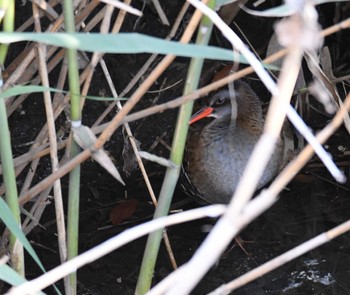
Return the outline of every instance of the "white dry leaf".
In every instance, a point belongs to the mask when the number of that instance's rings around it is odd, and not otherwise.
[[[335,77],[332,71],[332,65],[329,53],[327,49],[321,49],[321,63],[323,71],[319,65],[318,59],[314,52],[309,52],[305,55],[308,66],[310,70],[316,77],[315,82],[310,86],[310,91],[320,102],[324,104],[326,111],[330,113],[334,113],[337,108],[343,104],[336,87],[330,80]],[[344,124],[349,134],[350,132],[350,117],[347,113],[344,117]]]
[[[248,0],[241,0],[231,3],[227,4],[221,7],[218,13],[219,15],[223,20],[226,24],[230,25],[238,13],[241,9],[241,7],[243,4],[244,6],[247,1]]]
[[[97,139],[96,137],[89,127],[81,125],[73,128],[74,140],[78,143],[81,148],[86,149],[91,149],[96,141]],[[116,179],[121,183],[125,186],[125,184],[116,168],[111,159],[103,148],[96,151],[92,150],[91,157],[97,162],[104,168]]]
[[[323,39],[320,34],[321,28],[318,22],[318,14],[316,10],[311,1],[293,1],[295,0],[286,2],[287,6],[288,5],[299,13],[288,18],[284,19],[279,22],[276,27],[275,31],[277,35],[279,41],[282,46],[287,47],[300,47],[303,51],[307,50],[312,51],[319,49],[323,43]]]
[[[334,104],[333,104],[331,99],[330,99],[332,96],[325,85],[319,80],[316,78],[309,86],[309,90],[312,95],[321,103],[322,103],[327,113],[331,114],[335,112]]]
[[[278,39],[275,32],[271,37],[269,41],[267,51],[266,56],[270,56],[283,49],[283,47],[278,41]],[[272,64],[280,69],[282,67],[282,63],[283,59],[277,59],[277,60],[272,63]]]

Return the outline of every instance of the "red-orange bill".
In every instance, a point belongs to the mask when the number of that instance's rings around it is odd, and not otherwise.
[[[206,107],[199,110],[199,111],[192,116],[189,122],[190,125],[204,118],[209,116],[209,115],[213,113],[214,109],[210,107]]]

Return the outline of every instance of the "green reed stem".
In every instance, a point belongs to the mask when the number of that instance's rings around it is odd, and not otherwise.
[[[69,260],[78,255],[79,222],[80,185],[80,164],[70,172],[69,179],[68,204],[67,227],[67,259]],[[68,76],[69,80],[70,97],[71,117],[72,125],[77,125],[77,128],[81,123],[80,91],[78,64],[77,51],[74,49],[67,49]],[[64,23],[66,32],[71,33],[75,32],[74,8],[72,0],[63,0],[63,7],[65,20]],[[66,287],[66,293],[72,295],[77,294],[77,282],[76,273],[69,274],[69,283]],[[70,157],[71,159],[78,155],[81,149],[73,139],[70,148]]]
[[[176,166],[176,168],[169,168],[167,169],[160,193],[159,200],[154,216],[154,219],[168,214],[172,198],[180,172],[182,163],[187,134],[188,132],[189,121],[193,107],[193,102],[189,102],[181,106],[178,116],[172,146],[172,150],[170,155],[170,159]],[[148,238],[143,258],[140,272],[135,293],[138,295],[145,294],[151,288],[152,279],[161,241],[163,230],[159,230],[150,234]],[[197,89],[203,63],[203,59],[199,58],[193,58],[190,64],[183,95],[185,95]],[[208,44],[212,29],[212,23],[207,17],[203,17],[197,36],[196,43],[201,45]],[[210,1],[210,7],[214,7],[215,1]]]
[[[18,202],[18,193],[16,183],[16,178],[14,168],[11,142],[6,110],[5,99],[0,99],[0,157],[3,168],[3,177],[6,190],[5,194],[7,203],[19,227],[21,226],[21,221],[20,210]],[[25,273],[24,264],[24,256],[23,247],[15,236],[11,232],[10,237],[10,242],[11,262],[12,266],[18,273],[24,277]],[[2,27],[4,32],[13,32],[14,28],[14,17],[15,5],[14,0],[0,0],[0,9],[5,12],[4,18],[2,20]],[[0,91],[2,91],[3,79],[2,81],[1,69],[4,68],[4,65],[8,50],[8,45],[4,44],[0,44]]]

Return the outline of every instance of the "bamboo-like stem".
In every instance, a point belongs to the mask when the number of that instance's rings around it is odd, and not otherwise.
[[[0,156],[2,164],[4,171],[3,176],[6,189],[5,196],[6,194],[6,200],[12,213],[14,218],[20,227],[21,222],[20,211],[18,201],[18,194],[16,184],[16,180],[12,158],[12,152],[11,147],[10,134],[7,120],[6,109],[5,103],[3,99],[0,99],[0,126],[1,124],[0,133]],[[24,259],[23,248],[17,240],[15,235],[11,234],[10,237],[10,241],[11,263],[13,268],[20,274],[24,277]]]
[[[16,178],[14,168],[9,128],[7,118],[5,99],[0,99],[0,157],[4,171],[3,176],[6,189],[5,196],[6,194],[6,200],[10,208],[16,222],[20,227],[21,223],[20,210],[18,202],[18,193],[16,185]],[[12,266],[20,275],[24,276],[25,272],[24,267],[24,254],[23,247],[14,234],[10,234],[10,242],[11,262]],[[6,12],[3,21],[3,30],[7,32],[12,32],[14,28],[14,1],[6,1],[0,0],[0,8]],[[3,68],[7,53],[8,45],[2,44],[0,46],[0,67]],[[0,75],[0,93],[2,90],[3,82],[1,72]]]
[[[104,130],[94,145],[94,149],[98,149],[102,147],[105,142],[106,142],[119,126],[124,117],[125,117],[141,98],[144,93],[148,90],[155,81],[164,71],[175,58],[175,55],[167,55],[158,65],[131,97],[120,112],[118,112],[109,124]],[[77,164],[82,162],[90,157],[91,151],[86,149],[70,161],[61,167],[57,172],[46,178],[46,180],[33,187],[32,189],[20,197],[19,200],[20,204],[24,204],[30,199],[52,184],[52,179],[57,179],[63,176],[76,167]],[[180,40],[181,43],[188,43],[190,40],[201,18],[201,13],[197,10],[193,15],[183,35]],[[81,76],[81,80],[86,79],[85,70]]]
[[[138,153],[138,149],[132,135],[129,125],[125,122],[124,126],[126,130],[137,160],[145,182],[154,206],[157,206],[157,200],[148,176],[142,161]],[[157,54],[153,54],[147,61],[145,64],[136,75],[130,82],[122,92],[119,97],[121,97],[133,87],[137,82],[144,72],[148,69],[150,64],[156,58]],[[166,39],[168,40],[175,35],[175,33],[177,30],[183,17],[189,6],[189,4],[185,3],[178,15],[176,20],[171,31]],[[169,238],[165,230],[163,234],[163,238],[169,257],[170,261],[174,269],[178,267],[172,249]],[[117,19],[113,27],[112,32],[115,33],[119,32],[126,13],[125,11],[121,10],[118,15]],[[120,102],[117,99],[115,102],[109,105],[109,106],[96,122],[92,125],[94,126],[100,123],[103,119],[116,104],[120,110],[121,106]],[[116,91],[114,90],[112,82],[108,80],[111,80],[110,75],[106,72],[106,77],[110,85],[113,94],[116,98]],[[107,72],[107,69],[102,58],[100,62],[103,69]],[[130,4],[131,0],[124,0],[124,4]]]
[[[66,275],[79,268],[100,258],[124,245],[153,231],[163,227],[195,220],[204,217],[217,217],[223,213],[225,209],[225,205],[212,205],[198,208],[175,214],[147,222],[126,230],[118,235],[86,251],[78,256],[47,272],[39,277],[11,289],[7,294],[10,295],[15,295],[26,294],[26,290],[31,290],[32,293],[41,290],[57,281]]]
[[[78,165],[70,172],[69,179],[68,206],[68,213],[67,218],[68,222],[67,237],[67,259],[72,259],[78,255],[79,219],[80,185],[80,165]],[[68,74],[70,93],[71,117],[72,127],[79,127],[81,124],[80,88],[78,65],[77,51],[73,49],[67,49]],[[69,33],[75,32],[75,23],[73,2],[70,0],[64,0],[63,3],[65,31]],[[76,273],[69,274],[69,283],[66,289],[66,293],[70,295],[76,294],[77,290],[77,282]],[[70,149],[70,157],[71,159],[78,155],[80,151],[78,144],[72,139]]]
[[[20,66],[17,67],[12,64],[6,69],[6,72],[11,72],[9,68],[16,71],[7,80],[4,87],[8,86],[13,83],[23,83],[26,81],[31,80],[32,75],[36,72],[38,62],[30,60],[35,56],[33,49],[35,45],[29,46],[30,50],[26,50],[27,55],[25,59],[26,62],[14,62]],[[6,100],[7,110],[7,116],[9,117],[13,112],[26,98],[29,94],[24,94],[17,98],[13,103],[9,105],[9,101],[13,100],[10,98]],[[26,192],[29,188],[39,161],[34,161],[32,165],[22,189],[21,194]],[[54,115],[55,119],[57,118],[64,108],[65,103],[69,98],[68,94],[64,99],[60,99],[61,103],[57,100],[57,93],[56,93],[53,104],[55,109]],[[37,146],[46,142],[47,130],[47,126],[44,126],[38,135],[33,146],[32,145],[31,150],[37,150]],[[64,58],[64,50],[60,50],[50,61],[48,64],[48,71],[50,71]],[[90,11],[96,6],[88,4],[76,19],[76,24],[79,24],[87,15],[86,11]],[[24,163],[19,167],[17,167],[15,171],[16,175],[20,174],[27,164],[28,163]],[[47,58],[48,60],[53,53],[57,50],[53,47],[48,47]],[[39,84],[41,80],[39,76],[32,80],[32,85]],[[64,79],[59,79],[58,89],[63,89]],[[86,69],[82,74],[81,83],[82,83],[86,76]],[[66,77],[65,70],[60,75],[60,77]],[[0,187],[0,192],[4,193],[4,187]],[[66,63],[63,63],[63,69],[67,68]],[[31,219],[28,216],[26,223]],[[23,57],[18,59],[23,61]],[[32,63],[29,66],[28,63]]]
[[[104,54],[99,52],[95,52],[92,57],[91,60],[89,67],[87,69],[87,73],[84,85],[82,89],[82,98],[81,103],[82,109],[85,102],[85,98],[88,93],[91,83],[94,72],[95,69],[97,64],[100,60]],[[111,18],[114,11],[114,7],[111,5],[109,5],[105,7],[103,15],[103,20],[101,26],[101,33],[104,34],[108,33]]]
[[[78,255],[78,249],[79,227],[79,205],[80,183],[80,165],[78,165],[69,173],[69,181],[68,202],[67,225],[67,260],[74,258]],[[71,273],[69,276],[69,285],[70,290],[66,294],[76,294],[76,290],[77,282],[76,273]],[[74,156],[78,154],[80,150],[79,146],[72,140],[70,151],[72,156]]]
[[[2,23],[2,30],[5,32],[13,32],[14,28],[15,3],[14,0],[1,0],[0,2],[0,6],[1,10],[3,10],[5,15],[4,16]],[[1,44],[0,49],[0,60],[1,66],[3,66],[7,55],[8,48],[9,44]]]
[[[204,216],[217,217],[223,213],[226,208],[222,205],[211,205],[211,206],[199,208],[161,218],[149,222],[127,230],[115,237],[83,253],[70,261],[68,261],[43,275],[29,282],[27,282],[11,290],[9,294],[13,295],[18,294],[22,294],[27,290],[38,291],[48,286],[76,269],[94,261],[122,246],[150,232],[162,227],[197,219]],[[246,220],[242,224],[246,224],[256,217],[267,208],[276,201],[275,197],[271,198],[271,194],[276,195],[286,184],[306,163],[313,156],[313,148],[309,145],[303,150],[299,156],[284,169],[283,173],[283,177],[278,177],[268,190],[269,193],[263,192],[248,205],[246,212],[242,215]],[[344,116],[350,110],[350,93],[346,98],[343,105],[338,111],[333,119],[316,137],[322,144],[339,128],[343,121]],[[350,228],[348,220],[346,222],[327,232],[327,237],[324,241],[328,241],[343,233]],[[155,292],[154,288],[149,294],[164,294],[161,292]],[[204,212],[197,216],[194,212]],[[177,218],[185,215],[189,217],[187,218]],[[206,211],[202,211],[207,209],[211,211]],[[263,208],[260,212],[260,208]]]
[[[231,82],[251,73],[255,71],[250,67],[246,68],[199,89],[187,95],[163,104],[151,107],[147,109],[136,112],[127,116],[123,115],[123,119],[117,122],[121,124],[134,121],[168,109],[175,108],[188,101],[194,100],[204,96],[209,92],[224,86]],[[47,177],[24,194],[20,196],[19,200],[20,204],[25,204],[35,196],[52,184],[56,180],[64,176],[75,167],[77,163],[81,163],[90,157],[91,151],[89,150],[85,150],[74,159],[64,165],[55,173]],[[350,27],[350,18],[349,18],[322,31],[321,36],[327,36],[342,29],[346,29]],[[263,60],[263,63],[270,63],[279,59],[286,55],[288,53],[288,49],[283,49]],[[94,132],[97,133],[102,133],[111,122],[95,127]],[[133,100],[132,105],[136,104]],[[100,147],[101,143],[97,145]],[[129,112],[130,108],[126,111]]]
[[[62,198],[61,181],[57,180],[54,184],[54,192],[55,210],[57,223],[58,243],[61,264],[66,261],[67,255],[66,234],[64,216],[64,211]],[[50,146],[50,152],[52,171],[54,172],[58,169],[59,165],[57,151],[56,131],[55,126],[55,121],[52,103],[51,95],[49,91],[45,91],[44,96],[45,108],[47,120],[48,131]],[[39,72],[42,82],[43,86],[49,87],[48,69],[47,69],[45,53],[47,48],[42,44],[38,44]],[[39,18],[39,10],[36,4],[33,4],[33,14],[36,32],[41,32],[41,26]],[[68,282],[69,281],[65,280],[65,286],[67,289]]]
[[[195,100],[206,95],[208,93],[224,86],[231,82],[254,72],[253,67],[248,67],[199,89],[187,95],[183,96],[162,104],[150,107],[145,110],[135,112],[124,117],[120,122],[121,125],[126,122],[130,122],[170,109],[178,107],[184,103],[190,101]],[[27,192],[20,196],[19,201],[21,205],[26,203],[39,193],[44,190],[56,180],[64,176],[75,167],[77,163],[81,163],[85,160],[89,158],[91,152],[88,150],[84,150],[79,156],[62,166],[56,173],[52,174],[33,187]],[[350,18],[340,23],[332,26],[322,31],[320,36],[327,36],[342,29],[350,28]],[[283,57],[288,53],[288,49],[283,49],[279,51],[263,60],[263,63],[269,64]],[[109,122],[93,128],[94,133],[102,133],[111,122]]]
[[[180,172],[188,130],[188,123],[192,112],[193,102],[189,102],[181,106],[178,116],[173,140],[172,149],[170,156],[170,160],[176,165],[176,168],[167,168],[165,176],[160,193],[158,205],[155,210],[154,219],[167,215],[168,213],[172,198]],[[163,229],[154,232],[149,235],[146,246],[142,262],[135,293],[139,295],[144,294],[150,290],[154,269],[162,237]],[[184,94],[188,94],[198,87],[199,80],[203,63],[203,59],[199,58],[195,58],[191,60],[184,90]],[[204,17],[201,22],[196,41],[197,44],[208,44],[212,29],[212,24],[208,18]],[[214,7],[215,5],[215,1],[209,1],[209,6]]]
[[[157,201],[154,191],[147,173],[139,154],[139,150],[136,143],[132,132],[130,127],[128,123],[124,123],[124,127],[126,131],[131,145],[133,150],[144,180],[153,204],[156,208],[158,202]],[[176,269],[177,265],[174,254],[171,247],[170,240],[167,233],[164,230],[163,237],[166,247],[170,261],[174,269]],[[103,59],[100,62],[102,68],[105,74],[108,83],[112,93],[115,98],[118,98],[118,95],[115,89],[111,78],[106,65]],[[123,109],[122,108],[121,102],[117,100],[117,105],[119,110]]]
[[[289,53],[283,63],[279,82],[277,88],[271,83],[267,86],[274,95],[267,116],[264,132],[256,144],[245,168],[236,190],[226,212],[219,220],[211,231],[208,236],[188,263],[177,271],[180,274],[176,280],[176,272],[172,274],[158,285],[166,285],[172,282],[166,294],[170,295],[179,294],[189,294],[204,275],[215,262],[227,246],[232,239],[237,233],[237,228],[235,225],[240,222],[240,213],[249,201],[253,194],[264,168],[267,164],[279,136],[287,110],[300,67],[303,49],[303,44],[294,38],[290,43]],[[301,32],[307,29],[297,24],[305,24],[303,22],[305,15],[296,14],[291,17],[292,21],[288,24]],[[264,72],[256,72],[261,79]],[[195,1],[196,7],[200,6],[200,2]],[[212,11],[204,12],[210,16]],[[215,23],[216,18],[211,17]],[[265,80],[270,80],[267,75]],[[234,39],[229,41],[233,44]]]
[[[153,53],[148,59],[140,69],[138,72],[131,80],[125,88],[120,94],[119,96],[122,97],[126,94],[139,82],[141,77],[144,75],[158,55],[159,54]],[[165,39],[170,41],[175,35],[187,10],[188,10],[189,4],[185,2],[175,21],[171,31]],[[95,122],[92,127],[94,127],[101,123],[106,116],[111,112],[116,105],[118,101],[113,101],[106,109]],[[112,32],[115,33],[119,32],[121,25],[121,20],[119,20],[119,16],[123,16],[124,11],[120,11],[117,19],[113,27]],[[131,0],[125,0],[123,3],[130,4]]]

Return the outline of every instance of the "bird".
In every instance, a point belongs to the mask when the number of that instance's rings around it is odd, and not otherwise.
[[[181,185],[186,193],[201,203],[218,204],[228,204],[233,196],[253,149],[263,132],[264,124],[264,117],[261,100],[247,83],[241,80],[236,80],[233,89],[229,87],[223,88],[209,95],[207,105],[194,114],[190,122],[190,129],[187,141],[181,177]],[[275,149],[259,182],[257,189],[261,188],[271,181],[286,163],[291,146],[285,144],[285,139],[282,135],[276,144]]]

